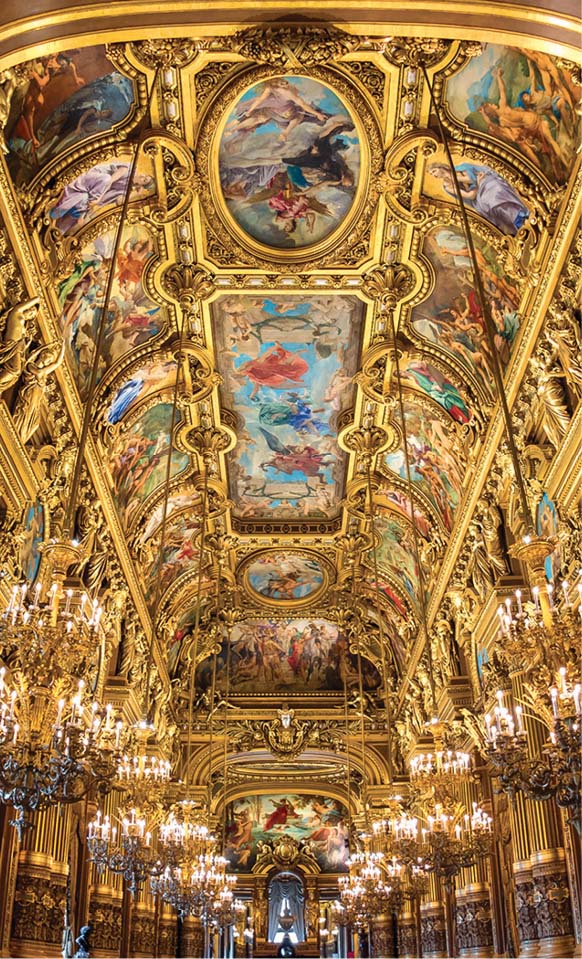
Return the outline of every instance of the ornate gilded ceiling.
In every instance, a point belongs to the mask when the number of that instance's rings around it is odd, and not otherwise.
[[[148,39],[47,50],[6,70],[1,83],[4,159],[0,170],[3,213],[31,282],[41,293],[40,323],[62,396],[77,426],[89,388],[98,328],[105,310],[87,459],[89,471],[144,631],[149,635],[157,618],[158,656],[178,692],[192,657],[200,660],[198,690],[205,692],[213,628],[226,606],[236,611],[230,654],[220,638],[219,677],[229,664],[232,695],[341,693],[358,673],[342,633],[341,609],[355,596],[369,625],[363,685],[378,689],[387,660],[392,681],[412,673],[420,653],[416,639],[424,605],[435,617],[501,434],[493,365],[450,171],[421,63],[440,103],[496,328],[495,344],[510,394],[515,395],[552,291],[552,271],[564,256],[576,224],[574,182],[579,134],[579,71],[569,61],[524,47],[451,40],[380,39],[339,30],[280,26],[171,40]],[[15,416],[15,429],[38,473],[51,410],[41,412],[42,388]],[[139,158],[119,244],[116,229],[137,142]],[[376,503],[376,572],[367,485]],[[44,536],[58,527],[45,501]],[[401,368],[402,396],[394,374],[394,344]],[[377,627],[380,602],[386,648],[381,650]]]

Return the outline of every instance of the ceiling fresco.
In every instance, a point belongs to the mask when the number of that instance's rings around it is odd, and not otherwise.
[[[324,239],[339,228],[352,206],[360,175],[360,141],[354,116],[331,88],[313,79],[291,75],[271,78],[254,85],[239,97],[222,130],[219,154],[219,170],[221,187],[229,212],[241,229],[265,246],[279,249],[307,247]]]
[[[541,300],[552,250],[572,217],[568,179],[580,133],[575,66],[536,51],[454,40],[392,41],[331,30],[338,43],[289,45],[275,28],[249,41],[221,32],[215,37],[125,40],[27,57],[0,87],[6,104],[0,176],[42,300],[39,321],[46,344],[65,344],[65,357],[53,376],[76,429],[80,428],[100,324],[102,329],[86,464],[145,636],[151,638],[173,697],[184,703],[195,675],[198,693],[208,695],[212,676],[239,701],[297,695],[315,703],[354,691],[360,634],[364,694],[380,701],[387,682],[415,667],[414,651],[424,607],[435,618],[500,437],[492,355],[447,158],[423,73],[406,60],[430,52],[428,69],[453,145],[453,157],[495,326],[494,347],[510,389],[523,376],[545,306]],[[240,871],[251,870],[258,843],[284,831],[315,842],[321,867],[344,868],[343,811],[314,796],[292,795],[285,811],[274,794],[237,800],[230,810],[231,852]],[[43,530],[52,530],[49,503],[29,513],[26,566],[33,571]],[[46,460],[46,410],[33,436],[21,439],[34,471]],[[120,233],[116,235],[137,142],[140,152]],[[53,458],[67,483],[67,462],[59,449]],[[380,656],[379,619],[386,648]]]
[[[229,457],[230,489],[239,515],[271,513],[278,516],[328,516],[337,511],[342,494],[346,459],[337,446],[337,416],[341,409],[349,405],[353,395],[353,377],[357,370],[363,303],[351,296],[269,297],[229,296],[217,299],[212,306],[213,329],[223,383],[220,391],[223,405],[237,413],[237,445]]]
[[[199,665],[196,676],[197,691],[203,692],[209,689],[214,679],[223,691],[228,683],[231,695],[262,694],[267,690],[270,694],[303,695],[316,692],[343,693],[345,684],[350,692],[357,688],[359,679],[357,655],[349,651],[347,639],[334,623],[319,619],[296,619],[249,620],[233,627],[230,636],[230,650],[226,638],[222,641],[215,671],[213,657],[207,658]],[[382,682],[380,674],[372,662],[362,658],[363,687],[369,691],[378,689]]]

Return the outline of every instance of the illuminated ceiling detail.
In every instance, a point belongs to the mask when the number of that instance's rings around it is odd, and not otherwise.
[[[218,299],[212,306],[214,336],[219,370],[224,379],[220,392],[223,406],[237,414],[237,444],[229,457],[230,488],[238,516],[269,514],[279,517],[327,517],[337,514],[344,487],[345,455],[337,448],[337,415],[350,404],[354,392],[352,381],[357,370],[363,304],[354,297],[323,296],[275,297],[228,296]]]
[[[47,343],[65,341],[67,354],[54,376],[76,423],[80,418],[102,309],[106,319],[87,461],[145,632],[152,635],[152,612],[158,612],[158,638],[177,697],[184,692],[197,622],[202,625],[196,658],[208,661],[216,637],[216,570],[219,556],[226,596],[238,611],[232,653],[254,692],[293,689],[298,656],[280,637],[306,623],[333,622],[353,568],[364,620],[375,643],[380,590],[390,662],[401,672],[414,666],[414,644],[419,632],[419,574],[409,516],[414,512],[429,607],[443,596],[500,435],[490,354],[448,166],[422,73],[406,61],[420,49],[407,37],[381,40],[329,30],[329,44],[291,37],[285,27],[184,40],[102,43],[24,60],[2,88],[6,98],[4,193],[42,303],[42,330]],[[579,137],[577,76],[565,60],[530,50],[439,39],[422,41],[437,95],[442,94],[458,174],[496,327],[495,347],[511,388],[522,376],[544,310],[544,287],[573,218],[566,178]],[[280,647],[279,672],[255,676],[246,623],[270,623]],[[114,234],[140,121],[147,130],[118,251],[112,264]],[[367,500],[367,464],[378,509],[378,584],[375,577]],[[300,679],[308,693],[336,692],[318,663]],[[412,490],[408,482],[393,346],[398,349]],[[204,472],[207,476],[208,554],[199,565]],[[162,499],[169,447],[173,449],[162,559]],[[34,536],[52,528],[49,506],[30,516]],[[38,423],[25,442],[34,461],[43,443]],[[177,422],[170,437],[173,388],[180,370]],[[104,303],[109,268],[115,270],[111,297]],[[380,656],[368,649],[363,654],[379,669]],[[334,645],[324,641],[325,656],[334,658]]]

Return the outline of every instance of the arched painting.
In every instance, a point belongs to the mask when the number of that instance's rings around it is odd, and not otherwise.
[[[318,559],[307,553],[287,551],[269,551],[255,558],[246,568],[245,575],[248,586],[263,599],[279,602],[291,602],[308,598],[319,592],[324,582],[324,575],[322,567]]]
[[[475,131],[489,135],[498,141],[517,149],[552,181],[565,182],[574,160],[579,140],[577,107],[582,90],[569,70],[559,65],[549,54],[524,48],[485,44],[482,53],[470,59],[464,67],[447,82],[445,89],[446,100],[453,115]]]
[[[455,163],[455,169],[461,195],[465,206],[483,218],[506,235],[514,235],[529,220],[530,212],[516,191],[503,176],[486,165],[474,161],[462,159]],[[454,203],[458,203],[453,176],[446,155],[439,150],[428,162],[423,179],[423,192],[430,197]]]
[[[24,529],[20,543],[18,560],[26,581],[31,584],[37,576],[40,564],[40,558],[39,546],[44,540],[44,510],[42,504],[36,500],[27,510],[24,519]]]
[[[322,872],[345,872],[348,855],[348,813],[346,807],[338,800],[327,797],[281,793],[277,794],[245,796],[229,804],[226,810],[226,833],[225,856],[230,862],[229,871],[241,873],[250,873],[257,860],[259,842],[272,842],[286,835],[299,842],[305,841],[310,843]]]
[[[64,187],[56,202],[50,209],[49,214],[57,229],[64,235],[74,233],[91,222],[95,218],[113,208],[123,204],[129,180],[131,165],[129,161],[113,159],[96,165],[87,171],[80,174]],[[130,200],[135,201],[153,194],[155,190],[155,181],[150,158],[141,158],[133,180]]]
[[[113,482],[113,496],[123,527],[128,527],[143,501],[159,486],[164,482],[166,475],[172,417],[172,403],[159,403],[146,411],[119,437],[111,451],[110,469]],[[174,448],[171,455],[170,475],[174,476],[186,468],[189,462],[188,455]]]
[[[427,498],[439,515],[445,528],[450,531],[453,527],[455,511],[461,498],[464,472],[464,466],[460,462],[453,438],[437,415],[432,415],[408,398],[404,405],[406,424],[408,454],[412,481]],[[385,465],[405,481],[407,480],[406,460],[403,448],[385,455]]]
[[[480,384],[490,393],[493,388],[493,358],[488,343],[481,306],[476,290],[472,264],[466,240],[461,229],[453,225],[439,225],[431,230],[425,238],[423,249],[435,272],[435,285],[428,298],[412,310],[412,326],[424,339],[452,353],[458,361],[469,370]],[[520,325],[519,312],[520,292],[515,280],[506,273],[494,249],[475,233],[474,238],[476,253],[485,292],[489,299],[492,317],[495,327],[495,347],[502,365],[507,366]]]
[[[8,165],[16,183],[29,182],[41,168],[68,148],[96,134],[109,130],[128,115],[135,99],[132,81],[118,72],[108,58],[104,44],[48,54],[22,65],[22,81],[17,81],[9,92],[10,98],[9,114],[4,133],[8,151]]]
[[[360,175],[360,143],[354,118],[335,92],[321,81],[300,76],[278,76],[254,84],[239,97],[229,115],[223,129],[219,149],[220,182],[223,196],[231,216],[242,231],[263,245],[277,250],[305,248],[323,240],[334,232],[344,221],[354,202]]]
[[[224,694],[228,680],[229,694],[259,693],[264,695],[272,693],[344,692],[344,683],[350,691],[359,685],[358,657],[349,652],[346,640],[335,624],[319,619],[301,618],[288,620],[249,620],[234,626],[230,635],[230,652],[225,638],[216,659],[216,682]],[[210,688],[214,672],[214,657],[209,657],[198,665],[196,679],[197,690],[200,695]],[[380,688],[381,676],[373,663],[361,655],[362,682],[366,692]]]
[[[102,377],[105,371],[133,348],[141,346],[160,332],[166,322],[167,310],[151,300],[143,287],[142,278],[147,263],[156,251],[155,241],[144,226],[136,224],[123,230],[120,247],[117,254],[111,296],[108,305],[98,379]],[[62,310],[61,323],[70,361],[76,372],[80,392],[84,396],[89,382],[94,351],[103,308],[103,300],[114,244],[114,231],[110,230],[84,246],[73,271],[58,287],[58,300]]]

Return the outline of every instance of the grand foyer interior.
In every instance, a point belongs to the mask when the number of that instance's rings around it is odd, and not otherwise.
[[[580,318],[580,22],[574,10],[504,3],[427,2],[405,10],[393,3],[312,3],[300,12],[281,3],[204,5],[129,0],[102,5],[37,3],[30,11],[7,2],[0,13],[0,336],[0,798],[0,956],[271,956],[287,934],[300,956],[571,956],[580,952],[580,676],[582,341]]]

